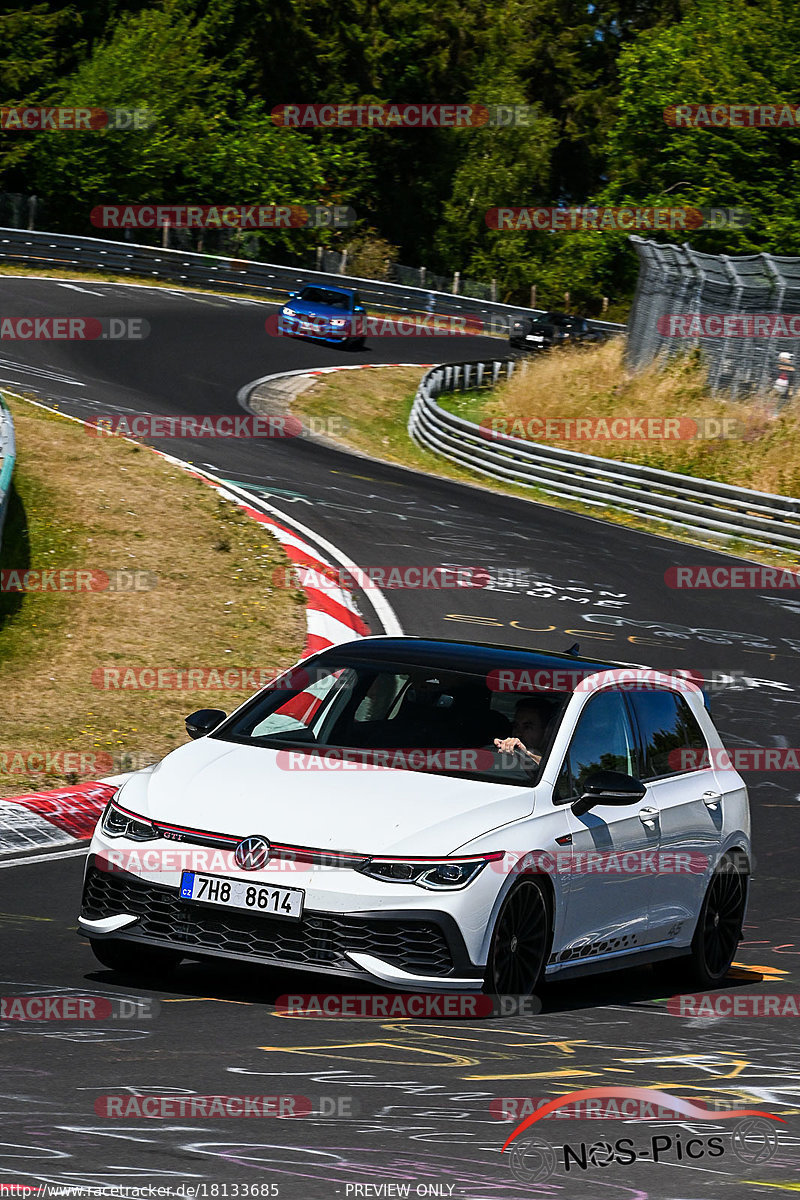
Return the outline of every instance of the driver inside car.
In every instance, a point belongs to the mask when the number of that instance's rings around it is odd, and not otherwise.
[[[550,702],[540,697],[530,697],[519,700],[515,709],[511,735],[505,738],[494,738],[494,745],[500,753],[518,752],[521,757],[532,759],[534,764],[539,764],[544,746],[551,712]]]

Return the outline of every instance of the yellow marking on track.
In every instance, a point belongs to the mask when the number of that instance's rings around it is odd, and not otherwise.
[[[466,1075],[464,1079],[475,1080],[517,1080],[547,1078],[552,1079],[563,1077],[571,1078],[586,1077],[597,1077],[603,1073],[599,1071],[564,1069],[565,1070],[548,1071],[529,1073],[517,1072],[509,1074],[482,1074]]]
[[[460,1067],[474,1066],[478,1065],[479,1059],[415,1046],[404,1047],[388,1042],[375,1041],[311,1046],[288,1047],[284,1046],[260,1046],[259,1049],[269,1052],[304,1054],[329,1057],[335,1052],[381,1049],[394,1052],[411,1052],[411,1056],[403,1060],[396,1056],[388,1058],[369,1058],[364,1055],[338,1053],[340,1058],[358,1061],[399,1065],[420,1065],[414,1056],[423,1055],[427,1057],[423,1061],[429,1065]],[[443,1061],[431,1063],[431,1059],[438,1059]]]
[[[786,1191],[796,1192],[800,1192],[800,1182],[777,1182],[755,1181],[749,1181],[752,1186],[756,1186],[776,1188]]]
[[[757,973],[761,974],[766,978],[778,978],[787,976],[789,972],[775,967],[740,963],[734,962],[731,967],[750,973]]]
[[[52,922],[53,919],[44,917],[18,913],[0,913],[0,923],[18,921],[31,921]]]
[[[209,1002],[226,1003],[250,1006],[253,1002],[231,1000],[218,997],[187,997],[182,998],[162,1000],[161,1003],[180,1003]]]

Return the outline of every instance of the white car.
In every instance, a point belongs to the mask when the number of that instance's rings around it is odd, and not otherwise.
[[[748,796],[740,775],[719,759],[722,743],[697,686],[674,677],[566,656],[416,638],[370,637],[328,649],[308,659],[229,715],[204,709],[186,720],[193,740],[124,782],[99,821],[89,851],[79,925],[102,965],[132,974],[160,974],[186,958],[217,956],[365,980],[405,991],[477,991],[527,997],[546,980],[678,957],[699,984],[710,985],[725,977],[742,935],[749,885],[751,854]]]

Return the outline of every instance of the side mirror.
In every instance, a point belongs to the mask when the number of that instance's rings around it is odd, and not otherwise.
[[[646,794],[646,786],[639,780],[627,774],[614,771],[599,771],[592,774],[585,780],[582,796],[571,805],[571,810],[575,816],[581,816],[599,804],[622,806],[630,805],[643,799]]]
[[[225,711],[217,709],[201,709],[188,716],[185,720],[185,728],[190,738],[195,739],[205,736],[222,723],[228,715]]]

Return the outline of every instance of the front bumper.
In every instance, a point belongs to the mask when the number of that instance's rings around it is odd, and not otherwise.
[[[306,323],[307,327],[311,321],[311,327],[303,328],[301,319],[281,316],[279,323],[279,333],[286,336],[300,337],[312,340],[339,344],[348,341],[353,336],[349,327],[339,328],[334,328],[316,318],[310,318]]]
[[[191,957],[211,956],[352,977],[410,990],[480,990],[484,970],[471,962],[456,920],[447,913],[416,909],[342,913],[307,910],[298,922],[183,900],[179,888],[152,882],[116,868],[109,872],[108,864],[90,854],[88,861],[78,931],[86,937],[123,939],[173,949]]]

